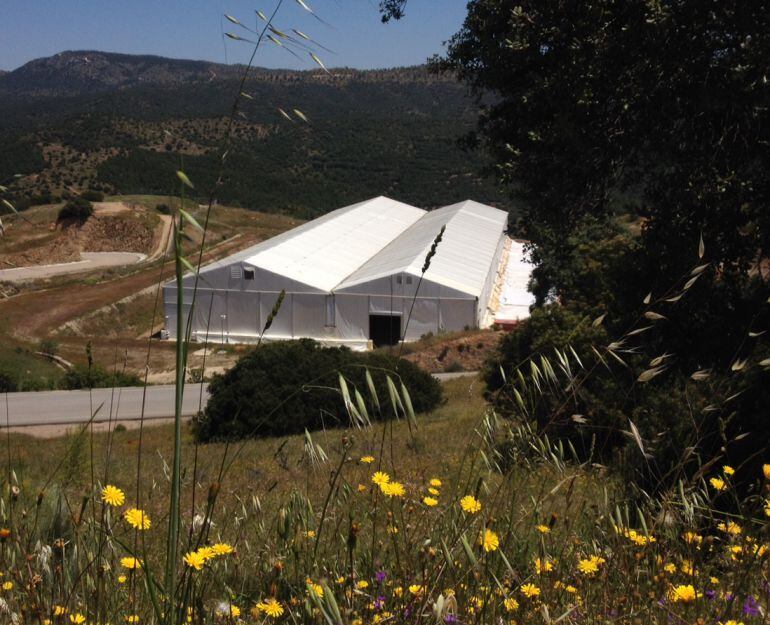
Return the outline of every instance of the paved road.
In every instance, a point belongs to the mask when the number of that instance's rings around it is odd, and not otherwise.
[[[96,414],[93,422],[100,423],[112,420],[131,421],[141,419],[144,390],[141,386],[113,389],[95,389],[91,392],[87,391],[56,391],[9,393],[5,396],[0,395],[0,427],[16,427],[38,425],[67,425],[88,422],[93,410]],[[147,386],[144,414],[146,419],[172,418],[174,411],[174,385],[169,385]],[[200,384],[188,384],[185,389],[183,407],[183,416],[192,416],[198,411],[201,389]],[[436,379],[445,380],[476,375],[477,372],[435,373]],[[208,386],[203,384],[203,406],[208,401]]]
[[[85,252],[80,254],[83,260],[79,261],[49,265],[32,266],[6,269],[0,270],[0,281],[11,282],[17,282],[49,278],[54,276],[89,271],[102,268],[134,264],[142,261],[146,258],[145,254],[126,252]]]
[[[113,420],[137,420],[141,418],[144,389],[140,386],[113,389],[95,389],[91,391],[56,391],[7,393],[7,404],[4,397],[0,397],[0,426],[55,425],[86,423],[92,414],[91,405],[96,415],[93,422],[103,422]],[[168,418],[174,415],[174,385],[169,385],[147,386],[144,414],[146,419]],[[197,413],[201,388],[199,384],[187,384],[185,390],[182,415],[189,416]],[[204,385],[204,405],[208,398],[207,385]]]

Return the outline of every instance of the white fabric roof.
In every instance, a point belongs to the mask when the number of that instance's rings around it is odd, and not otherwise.
[[[330,291],[338,284],[424,215],[427,211],[381,196],[376,198],[336,210],[293,229],[206,267],[206,271],[239,262],[243,262],[325,291]]]
[[[527,257],[524,242],[513,240],[510,249],[501,293],[498,308],[495,315],[495,320],[500,322],[521,320],[529,317],[529,309],[535,302],[535,296],[527,290],[533,267]]]
[[[500,239],[506,228],[508,216],[506,212],[470,200],[428,212],[337,286],[336,290],[345,289],[393,274],[405,272],[419,275],[429,249],[442,227],[447,227],[424,279],[477,297],[481,294],[490,271],[498,268],[491,268]]]

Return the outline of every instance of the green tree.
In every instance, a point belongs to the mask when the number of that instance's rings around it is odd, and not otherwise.
[[[495,156],[497,176],[522,203],[520,229],[535,244],[534,257],[539,266],[537,292],[541,299],[554,287],[558,289],[569,267],[573,250],[562,244],[566,238],[601,223],[632,205],[644,219],[643,242],[648,254],[661,261],[661,280],[687,268],[700,233],[709,246],[709,258],[744,277],[770,245],[770,211],[766,211],[770,181],[767,172],[770,133],[768,71],[770,13],[764,3],[684,3],[667,0],[651,3],[619,3],[606,0],[567,4],[557,0],[472,0],[463,28],[451,39],[446,56],[435,61],[436,68],[454,71],[485,103],[476,138]]]

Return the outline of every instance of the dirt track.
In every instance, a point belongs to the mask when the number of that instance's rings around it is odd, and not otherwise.
[[[128,295],[159,284],[171,277],[173,269],[168,261],[161,272],[161,264],[156,262],[131,274],[92,284],[87,284],[72,278],[70,284],[34,291],[24,292],[4,300],[0,300],[0,330],[15,342],[36,343],[43,338],[50,336],[66,322],[110,304]],[[127,365],[134,370],[143,370],[147,346],[147,339],[101,339],[96,337],[91,340],[98,361],[111,362],[113,354],[128,357]],[[245,235],[228,239],[210,248],[204,255],[204,263],[226,255],[253,243],[254,239]],[[62,355],[69,355],[77,360],[83,357],[85,340],[79,337],[60,337]],[[154,370],[168,368],[173,358],[173,345],[159,342],[153,350],[157,361]]]
[[[57,276],[87,272],[110,267],[131,265],[145,260],[145,254],[127,252],[82,252],[80,261],[47,265],[38,265],[0,270],[0,282],[21,282],[35,280],[46,279]]]

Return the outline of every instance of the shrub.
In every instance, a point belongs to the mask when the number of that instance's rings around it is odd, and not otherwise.
[[[13,392],[17,392],[17,383],[15,378],[10,374],[6,372],[0,371],[0,393]]]
[[[102,192],[90,189],[81,193],[80,197],[85,200],[92,202],[102,202],[104,199],[104,195]]]
[[[90,367],[83,365],[75,365],[75,367],[66,372],[59,384],[60,388],[67,390],[71,390],[93,388],[103,388],[133,386],[143,386],[143,381],[136,375],[119,371],[115,372],[107,371],[96,364]]]
[[[255,348],[242,357],[234,367],[222,375],[214,375],[210,384],[210,398],[205,411],[195,422],[196,437],[203,441],[244,438],[254,436],[280,436],[328,427],[344,426],[349,422],[339,389],[339,373],[344,375],[351,389],[357,388],[366,399],[371,418],[389,418],[392,414],[389,405],[386,374],[390,374],[398,388],[400,378],[408,390],[415,412],[423,412],[433,409],[441,400],[440,383],[411,363],[386,354],[374,353],[355,353],[346,348],[323,347],[308,338],[297,341],[277,342]],[[370,371],[383,412],[378,413],[368,392],[365,377],[366,368]]]
[[[534,422],[539,432],[572,444],[580,458],[615,465],[629,487],[638,487],[649,493],[667,489],[698,474],[705,461],[721,456],[726,463],[747,468],[744,474],[754,476],[770,450],[770,434],[765,407],[770,404],[770,370],[756,364],[768,357],[770,350],[763,342],[764,336],[755,337],[753,351],[746,351],[746,370],[731,371],[729,366],[711,369],[706,379],[692,379],[693,370],[705,367],[667,356],[665,372],[646,383],[639,383],[638,375],[652,366],[644,347],[658,355],[666,351],[651,330],[637,347],[629,342],[621,355],[626,363],[625,368],[608,355],[605,348],[611,341],[602,325],[594,325],[589,318],[563,306],[551,305],[534,310],[531,317],[502,339],[483,371],[487,397],[501,414]],[[531,379],[530,357],[545,372],[542,357],[550,360],[557,381],[544,373],[537,384],[522,384],[515,372],[518,366],[526,378]],[[568,356],[575,373],[575,384],[568,385],[554,350],[569,354],[570,346],[578,357]],[[644,454],[631,432],[631,421],[641,437]],[[605,355],[602,363],[591,346]],[[509,455],[506,448],[499,449],[503,456]]]
[[[42,339],[39,344],[39,351],[45,354],[50,356],[54,356],[58,353],[59,349],[58,343],[53,340],[49,339]]]
[[[57,221],[62,222],[71,221],[83,223],[93,215],[93,206],[90,201],[84,199],[81,197],[68,201],[59,211]]]

